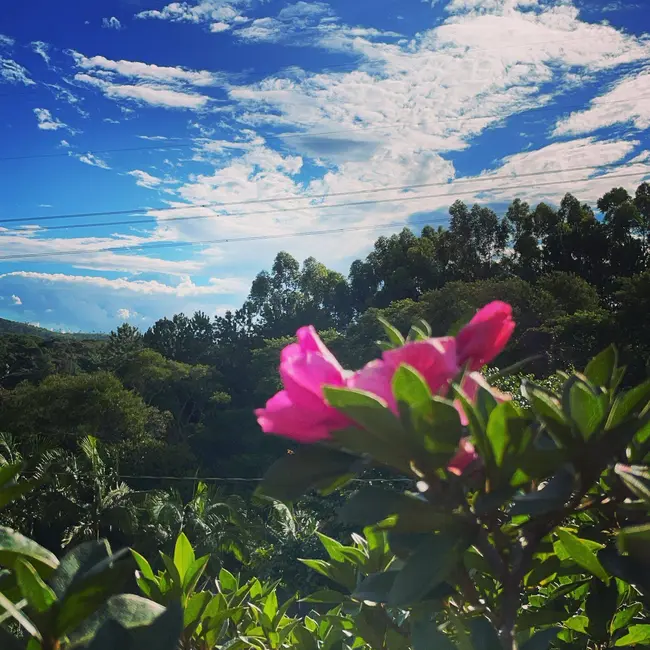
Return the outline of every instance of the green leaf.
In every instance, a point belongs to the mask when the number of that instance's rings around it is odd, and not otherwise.
[[[492,455],[495,461],[497,467],[501,467],[504,462],[506,451],[510,443],[510,438],[511,420],[519,420],[520,416],[514,403],[507,401],[498,405],[491,413],[488,422],[486,431],[488,440],[492,449]]]
[[[160,551],[159,553],[162,560],[171,583],[171,589],[177,598],[181,598],[182,582],[180,574],[172,558]]]
[[[26,632],[36,639],[41,640],[41,634],[32,621],[19,609],[0,591],[0,606],[11,615],[12,618],[23,627]]]
[[[585,440],[589,439],[604,419],[606,412],[606,395],[598,396],[594,394],[588,384],[581,380],[579,376],[573,375],[567,382],[565,386],[566,398],[566,402],[565,409],[576,424],[580,432]]]
[[[637,625],[630,626],[628,634],[620,638],[615,642],[615,646],[646,645],[650,642],[650,624],[639,624]]]
[[[510,511],[511,516],[524,515],[539,516],[561,509],[573,492],[574,484],[574,477],[570,472],[564,471],[560,471],[548,481],[544,487],[540,490],[520,495],[515,496],[513,500],[514,504]]]
[[[154,582],[158,582],[149,563],[145,558],[134,550],[130,548],[130,551],[140,571],[145,578]]]
[[[39,612],[43,612],[49,609],[56,600],[56,596],[49,586],[44,582],[30,563],[19,558],[16,562],[15,569],[16,578],[22,594],[32,608]]]
[[[326,482],[332,482],[345,476],[353,476],[364,467],[356,457],[341,451],[318,445],[305,445],[297,449],[294,453],[286,455],[274,463],[267,471],[259,491],[262,494],[283,501],[294,501],[309,490]]]
[[[377,435],[373,432],[355,427],[349,427],[341,430],[331,431],[332,438],[345,449],[362,456],[368,455],[375,461],[398,469],[405,474],[412,474],[410,462],[413,456],[408,440],[401,436],[397,436],[389,440]]]
[[[17,559],[27,559],[41,574],[46,575],[58,566],[59,562],[55,555],[35,542],[12,529],[0,526],[0,565],[13,568]]]
[[[612,407],[607,421],[606,428],[611,429],[621,424],[627,418],[634,415],[638,415],[645,407],[650,399],[650,380],[649,380],[617,396]]]
[[[150,624],[166,610],[163,606],[145,598],[130,594],[122,594],[111,597],[100,610],[84,621],[82,625],[69,636],[74,646],[86,644],[97,632],[103,624],[110,620],[118,622],[121,626],[128,629],[140,626],[146,626]],[[140,647],[148,648],[148,644]]]
[[[401,365],[397,370],[393,376],[392,383],[392,388],[393,394],[397,402],[402,402],[410,406],[418,407],[419,405],[428,403],[432,396],[431,391],[421,374],[411,367],[407,365]]]
[[[211,593],[203,591],[190,596],[184,609],[183,626],[187,637],[191,636],[198,625],[203,614],[212,597]]]
[[[74,581],[82,577],[94,567],[111,556],[110,547],[106,541],[93,541],[80,544],[66,554],[62,559],[59,565],[49,578],[49,583],[58,598],[62,599],[68,589]]]
[[[572,630],[583,634],[587,634],[587,627],[589,623],[588,617],[583,615],[576,615],[571,617],[564,621],[564,626]]]
[[[173,561],[178,571],[181,583],[183,583],[186,573],[195,560],[195,554],[191,544],[184,532],[181,532],[178,537],[175,544]]]
[[[537,632],[530,637],[526,642],[521,645],[521,650],[548,650],[552,642],[556,640],[560,627],[551,627]]]
[[[238,582],[234,575],[224,568],[221,568],[219,574],[218,578],[220,589],[220,591],[236,591],[238,587]]]
[[[344,414],[357,424],[369,432],[387,441],[403,436],[403,428],[398,418],[388,408],[385,402],[372,393],[358,389],[334,387],[325,385],[322,389],[328,404]]]
[[[435,620],[415,620],[412,625],[412,631],[411,640],[413,650],[456,650],[456,646],[449,637],[439,630]]]
[[[336,604],[336,605],[340,604],[346,600],[347,596],[337,591],[329,589],[323,589],[317,591],[300,601],[302,602],[315,603]]]
[[[585,541],[567,531],[562,529],[558,529],[557,534],[560,541],[567,552],[574,561],[583,568],[597,577],[608,585],[610,578],[596,555]]]
[[[377,319],[381,325],[389,341],[393,347],[399,347],[404,346],[405,340],[401,333],[382,316],[378,316]]]
[[[618,630],[627,627],[632,621],[643,609],[642,603],[636,603],[617,612],[611,622],[610,629],[610,634],[614,634]]]
[[[591,586],[586,601],[585,612],[589,620],[587,631],[590,637],[600,642],[606,642],[609,637],[609,624],[615,613],[617,608],[618,594],[618,588],[615,580],[611,580],[608,586],[598,580],[592,580]]]
[[[404,566],[398,574],[388,596],[388,605],[393,606],[401,606],[415,603],[422,598],[436,586],[444,581],[462,559],[462,553],[465,549],[461,548],[463,540],[455,534],[440,533],[436,535],[427,535],[415,551],[406,561]]]
[[[549,391],[527,380],[523,381],[521,390],[522,394],[530,403],[535,414],[544,425],[550,435],[557,443],[561,447],[571,449],[575,444],[571,424],[567,419],[562,411],[561,405],[559,399]]]
[[[472,643],[474,650],[502,650],[502,646],[496,631],[492,624],[483,616],[471,619],[469,623]]]
[[[399,530],[420,531],[438,530],[461,519],[435,509],[431,504],[417,496],[406,493],[400,493],[382,488],[371,486],[361,489],[348,499],[339,511],[338,515],[341,522],[365,527],[385,520],[393,515],[398,516],[392,527]]]
[[[631,492],[650,505],[650,473],[646,467],[642,466],[629,466],[617,463],[614,469],[616,473]]]
[[[358,600],[371,602],[381,604],[388,602],[389,594],[394,584],[396,578],[399,572],[391,570],[371,574],[364,578],[354,591],[352,597]]]
[[[186,594],[191,594],[204,572],[210,559],[209,554],[196,559],[192,564],[191,564],[186,573],[183,582],[183,589]]]
[[[620,552],[627,553],[641,563],[648,564],[650,560],[650,523],[638,526],[625,528],[620,531],[617,539]]]
[[[58,636],[63,636],[74,629],[98,610],[110,597],[119,593],[133,570],[130,561],[118,561],[128,553],[126,551],[106,558],[81,575],[77,574],[60,601],[60,607],[56,615],[55,628]]]
[[[584,372],[585,377],[594,385],[609,388],[611,387],[618,360],[618,354],[615,346],[611,345],[600,353],[589,362]]]
[[[12,481],[18,475],[21,470],[23,466],[23,462],[16,462],[18,463],[7,464],[0,466],[0,488],[4,488],[4,486]]]

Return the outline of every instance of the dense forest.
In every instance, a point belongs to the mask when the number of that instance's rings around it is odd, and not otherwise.
[[[408,229],[389,237],[379,237],[367,257],[353,262],[347,277],[310,258],[301,263],[286,252],[278,253],[271,270],[259,272],[241,309],[213,318],[203,312],[160,319],[144,333],[126,323],[106,337],[65,337],[4,326],[0,342],[0,464],[25,460],[31,474],[42,480],[33,492],[3,511],[3,520],[56,553],[72,544],[101,536],[148,553],[170,548],[182,529],[202,551],[213,551],[221,564],[282,579],[291,589],[321,583],[293,560],[299,555],[323,553],[313,533],[318,529],[337,535],[348,530],[332,521],[331,512],[345,496],[332,496],[324,501],[307,497],[294,508],[265,505],[252,497],[258,479],[272,461],[294,446],[292,442],[262,434],[252,412],[280,388],[277,368],[280,350],[291,341],[300,325],[313,324],[345,367],[358,367],[376,356],[381,315],[405,333],[418,318],[429,322],[435,336],[455,331],[483,305],[497,299],[511,304],[518,329],[497,363],[499,367],[531,357],[525,372],[546,381],[557,371],[583,367],[591,357],[614,341],[627,368],[626,383],[641,382],[647,375],[650,354],[645,319],[650,310],[650,185],[644,182],[632,195],[622,188],[613,189],[597,201],[598,212],[568,193],[557,208],[544,203],[533,207],[517,199],[500,216],[489,208],[457,201],[450,207],[448,228],[424,227],[419,236]]]

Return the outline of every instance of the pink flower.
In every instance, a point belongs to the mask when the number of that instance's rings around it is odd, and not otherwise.
[[[512,311],[511,306],[503,302],[495,301],[483,307],[459,333],[456,338],[458,363],[461,367],[468,362],[470,370],[477,370],[495,358],[503,349],[507,343],[515,327],[515,323],[512,319]]]
[[[458,452],[451,460],[447,468],[450,472],[459,476],[462,475],[466,468],[472,463],[479,458],[474,447],[467,437],[460,440]]]
[[[420,373],[427,383],[433,394],[440,394],[446,390],[450,382],[457,373],[455,342],[452,336],[408,343],[401,347],[383,352],[382,360],[372,361],[359,371],[353,374],[347,382],[348,387],[365,390],[383,399],[393,411],[397,413],[397,406],[392,389],[392,380],[400,366],[406,364]]]
[[[349,424],[346,417],[328,405],[323,394],[323,385],[344,386],[349,375],[323,343],[312,326],[300,328],[297,333],[298,342],[287,346],[281,353],[280,373],[284,388],[267,402],[266,407],[255,411],[258,422],[264,432],[285,436],[301,442],[312,443],[329,437],[332,430],[343,428]]]

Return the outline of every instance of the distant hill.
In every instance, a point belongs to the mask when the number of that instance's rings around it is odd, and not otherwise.
[[[26,323],[18,322],[0,318],[0,336],[7,334],[30,335],[45,339],[62,339],[85,340],[103,340],[108,338],[108,335],[103,333],[65,333],[57,332]]]

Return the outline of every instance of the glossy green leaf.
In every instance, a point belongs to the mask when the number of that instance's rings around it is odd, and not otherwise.
[[[221,568],[219,574],[218,579],[220,590],[226,592],[235,591],[238,587],[238,582],[234,575],[224,568]]]
[[[384,318],[378,315],[377,320],[381,325],[389,341],[393,347],[399,347],[403,346],[405,342],[404,338],[397,328],[396,328],[391,324]]]
[[[596,386],[601,386],[607,388],[611,386],[615,371],[617,367],[618,355],[616,348],[611,345],[600,353],[590,361],[585,369],[584,374],[589,381]]]
[[[48,574],[60,564],[55,555],[35,542],[21,534],[9,528],[0,526],[0,565],[12,568],[18,558],[27,559],[43,576]]]
[[[573,492],[574,484],[574,479],[573,475],[566,471],[562,471],[549,479],[545,486],[536,491],[515,496],[513,500],[514,504],[509,513],[514,516],[526,514],[533,516],[538,516],[550,513],[561,509]]]
[[[195,560],[189,567],[185,575],[183,582],[183,591],[187,594],[191,594],[196,587],[197,584],[204,572],[210,559],[210,555],[205,555]]]
[[[611,622],[610,629],[610,633],[612,634],[618,630],[622,629],[628,626],[633,620],[643,609],[643,605],[640,603],[635,603],[617,612]]]
[[[333,604],[337,605],[345,601],[347,597],[340,592],[329,589],[323,589],[317,591],[302,599],[301,602],[316,603]]]
[[[48,585],[44,582],[30,563],[24,560],[19,558],[16,562],[14,570],[19,587],[23,596],[27,601],[30,607],[39,612],[43,612],[49,609],[56,600],[56,595]]]
[[[360,389],[342,388],[330,386],[323,386],[323,394],[330,405],[343,413],[358,425],[382,439],[389,440],[399,437],[403,437],[403,429],[399,420],[388,408],[385,402],[372,393]]]
[[[628,634],[620,638],[615,642],[615,646],[646,645],[650,642],[650,624],[639,624],[637,625],[630,626]]]
[[[456,650],[456,646],[449,637],[440,631],[435,620],[428,620],[414,620],[412,628],[412,635],[411,640],[413,650]]]
[[[304,445],[291,454],[287,454],[273,464],[267,471],[259,491],[262,494],[283,501],[294,501],[308,491],[328,481],[332,482],[343,477],[352,476],[364,468],[356,457],[344,452],[318,445]]]
[[[521,650],[548,650],[551,644],[557,637],[560,627],[551,627],[546,629],[538,631],[531,636],[526,642],[521,645]]]
[[[566,408],[571,418],[576,424],[580,432],[585,440],[590,438],[604,419],[606,412],[605,396],[598,396],[593,393],[589,386],[578,377],[574,375],[567,383],[567,403]]]
[[[564,621],[564,626],[569,629],[583,634],[587,634],[587,627],[589,623],[588,617],[583,615],[576,615],[571,617]]]
[[[416,407],[422,404],[425,404],[431,400],[432,394],[426,382],[419,372],[407,365],[401,365],[397,370],[393,376],[392,383],[392,388],[393,394],[397,402],[402,402],[410,406]]]
[[[39,640],[41,639],[41,634],[32,621],[19,609],[0,591],[0,607],[10,614],[13,619],[31,636]]]
[[[567,552],[574,561],[583,568],[597,577],[604,582],[608,584],[611,579],[594,552],[585,541],[567,531],[562,529],[558,529],[557,534],[560,541]]]
[[[173,560],[182,584],[187,572],[195,560],[195,554],[191,544],[184,532],[181,532],[178,537],[175,544]]]
[[[493,625],[483,616],[469,620],[469,626],[472,645],[475,650],[502,650],[502,646],[497,633]]]
[[[63,598],[66,592],[75,580],[81,579],[86,573],[111,556],[110,548],[106,540],[85,542],[80,544],[64,555],[58,567],[49,578],[48,582],[59,599]]]
[[[131,548],[130,551],[139,569],[143,576],[149,580],[156,582],[156,578],[150,565],[148,561],[141,555]]]
[[[649,380],[617,396],[613,404],[607,421],[606,428],[611,429],[621,424],[627,418],[633,415],[638,415],[648,403],[650,399],[650,380]]]
[[[647,564],[650,562],[650,524],[643,524],[643,525],[625,528],[620,531],[617,539],[620,552],[628,554],[638,561]]]
[[[402,606],[415,603],[422,598],[437,585],[443,582],[456,567],[462,558],[462,541],[457,535],[441,533],[436,535],[427,535],[415,551],[406,561],[405,565],[398,574],[388,596],[388,605],[393,606]]]

